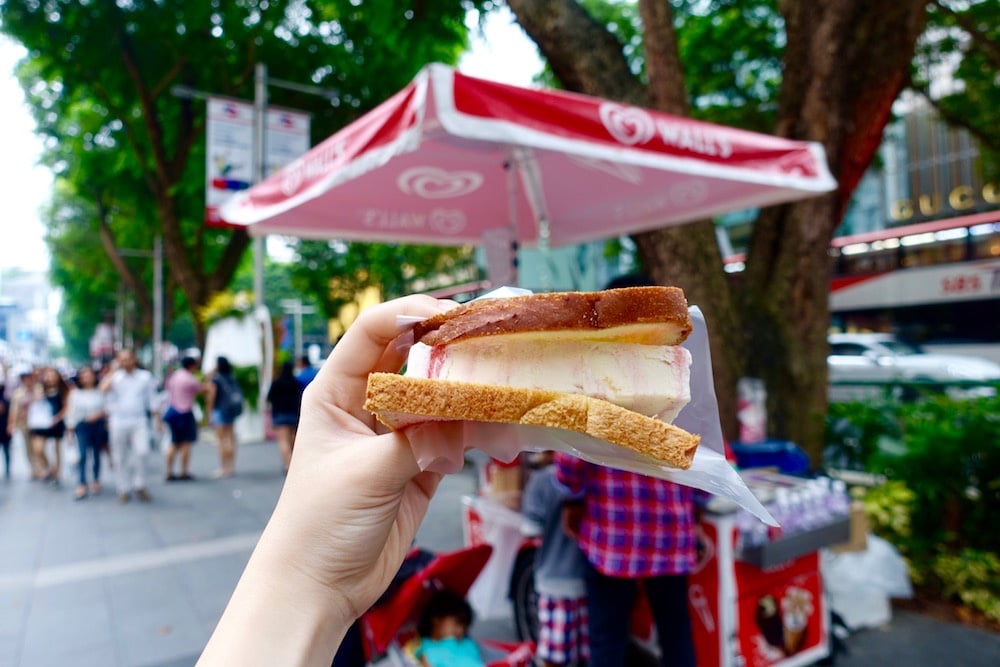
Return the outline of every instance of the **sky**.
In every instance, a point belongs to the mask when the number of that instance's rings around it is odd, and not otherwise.
[[[44,230],[37,211],[47,202],[52,182],[51,174],[37,163],[40,153],[40,141],[34,134],[34,123],[24,103],[23,93],[13,73],[16,63],[25,53],[24,48],[0,35],[0,142],[3,158],[0,162],[0,200],[3,204],[0,220],[3,238],[0,248],[0,270],[16,267],[28,270],[44,270],[48,265],[48,254],[43,241]]]
[[[3,238],[0,248],[0,269],[20,268],[31,271],[45,270],[48,265],[48,254],[43,240],[44,228],[39,218],[39,210],[47,203],[52,183],[51,172],[37,164],[41,151],[40,141],[34,134],[34,123],[24,103],[23,94],[13,73],[17,62],[25,55],[25,49],[0,35],[0,154],[0,200],[3,204],[0,222]],[[514,23],[510,11],[505,7],[490,14],[481,32],[476,23],[476,16],[471,14],[468,22],[472,31],[472,47],[460,62],[459,69],[471,75],[518,85],[528,85],[541,66],[534,45]]]

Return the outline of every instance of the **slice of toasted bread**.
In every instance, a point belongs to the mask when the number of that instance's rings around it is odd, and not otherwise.
[[[670,424],[626,409],[606,401],[581,395],[544,390],[407,377],[389,373],[374,373],[369,376],[365,409],[375,414],[380,421],[392,428],[400,429],[414,424],[438,420],[465,420],[533,425],[577,431],[648,456],[668,466],[689,469],[700,438]]]
[[[484,336],[522,334],[536,336],[548,334],[599,340],[658,345],[677,345],[689,335],[692,326],[683,290],[675,287],[652,286],[615,289],[593,292],[556,292],[498,299],[486,299],[473,301],[418,323],[414,327],[414,339],[430,346],[442,345],[466,339]]]

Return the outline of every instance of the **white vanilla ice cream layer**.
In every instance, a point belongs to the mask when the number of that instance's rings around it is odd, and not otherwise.
[[[431,347],[421,343],[414,344],[410,351],[405,375],[414,377],[510,386],[581,394],[602,399],[639,413],[671,422],[690,399],[690,352],[683,347],[576,340],[565,341],[520,339],[515,343],[500,336],[478,338],[446,345]]]

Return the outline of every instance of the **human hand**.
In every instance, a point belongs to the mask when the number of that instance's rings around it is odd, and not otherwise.
[[[305,392],[292,461],[278,504],[225,614],[202,658],[202,663],[232,664],[238,656],[253,656],[257,664],[269,664],[259,651],[270,652],[280,664],[310,659],[327,664],[347,627],[385,591],[408,551],[441,475],[420,470],[404,433],[388,432],[363,408],[368,374],[375,371],[397,372],[405,361],[407,348],[398,344],[397,315],[427,317],[455,305],[423,296],[409,296],[365,310],[339,343]]]

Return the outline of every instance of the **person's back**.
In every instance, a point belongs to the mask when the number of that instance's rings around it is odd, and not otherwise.
[[[3,454],[5,478],[9,479],[11,470],[10,446],[12,435],[8,428],[10,415],[10,403],[6,397],[2,387],[0,387],[0,448]]]
[[[629,614],[638,592],[637,581],[642,581],[654,618],[664,664],[693,667],[695,659],[687,601],[687,577],[696,562],[696,545],[694,498],[692,489],[655,478],[588,463],[560,453],[557,457],[557,479],[578,502],[564,509],[564,521],[572,527],[589,564],[585,578],[590,609],[589,630],[591,657],[594,663],[614,667],[623,664],[629,631]]]
[[[300,411],[303,388],[294,376],[280,375],[273,382],[267,394],[267,400],[272,406],[272,413],[279,414],[291,414],[298,415]]]
[[[311,363],[307,355],[303,355],[296,361],[296,367],[295,378],[304,390],[315,378],[319,371]]]
[[[165,389],[167,393],[169,407],[180,413],[192,412],[196,396],[203,390],[203,384],[190,369],[192,366],[186,365],[187,358],[181,366],[171,373],[165,384]]]

